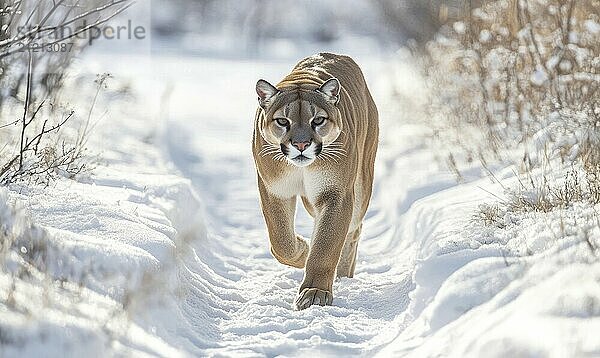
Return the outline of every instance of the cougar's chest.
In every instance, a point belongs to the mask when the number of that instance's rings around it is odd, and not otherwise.
[[[291,168],[278,178],[272,182],[269,188],[270,192],[280,198],[289,198],[295,196],[303,196],[307,198],[312,202],[316,200],[319,195],[328,184],[330,176],[327,172],[319,172],[308,167],[306,168]]]

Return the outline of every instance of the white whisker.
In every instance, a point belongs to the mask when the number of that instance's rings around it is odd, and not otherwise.
[[[327,151],[328,155],[329,154],[335,155],[341,157],[345,157],[346,155],[346,153],[334,151]]]
[[[286,159],[285,158],[281,152],[281,148],[277,146],[270,143],[264,143],[261,150],[258,154],[262,157],[272,156],[272,159],[278,161],[283,161]]]
[[[264,152],[259,153],[260,155],[264,157],[270,155],[275,154],[279,151],[275,150],[272,149]]]
[[[333,142],[327,145],[325,146],[327,147],[338,146],[342,146],[346,145],[342,142]]]
[[[337,160],[341,160],[341,157],[335,155],[330,153],[328,153],[328,156],[336,160],[337,162]]]
[[[337,164],[339,164],[339,162],[337,158],[332,156],[331,159]]]
[[[347,153],[346,150],[341,149],[337,148],[326,148],[326,151],[330,152],[334,152],[346,154]]]
[[[322,151],[329,153],[330,154],[335,154],[341,156],[346,156],[346,151],[337,149],[333,149],[329,148]]]
[[[321,152],[322,157],[325,162],[328,160],[334,161],[335,163],[339,163],[337,159],[334,157],[330,155],[330,153],[325,152]]]

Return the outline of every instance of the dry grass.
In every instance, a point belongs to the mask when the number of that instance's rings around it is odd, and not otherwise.
[[[475,219],[486,224],[503,228],[505,213],[524,212],[547,212],[581,203],[600,204],[600,76],[600,24],[600,2],[593,0],[499,0],[480,3],[481,7],[466,12],[460,21],[442,27],[436,39],[428,43],[419,58],[429,86],[428,123],[434,128],[436,147],[441,150],[450,170],[461,180],[460,169],[464,164],[479,161],[485,169],[489,163],[513,164],[520,179],[518,186],[497,203],[481,205],[475,214]],[[555,176],[558,172],[546,170],[550,162],[555,167],[567,168],[559,180]],[[548,173],[540,177],[531,175],[540,171]]]
[[[548,178],[545,174],[537,182],[528,174],[519,179],[518,189],[507,191],[505,198],[491,204],[481,204],[475,212],[473,219],[486,225],[501,228],[506,227],[504,218],[507,213],[521,213],[532,212],[547,213],[551,211],[565,209],[571,207],[576,203],[586,203],[592,206],[600,204],[600,166],[596,163],[593,167],[581,165],[572,167],[566,171],[563,179],[558,181]]]
[[[473,221],[480,222],[487,226],[494,226],[498,228],[502,229],[506,227],[506,225],[503,218],[505,214],[505,210],[497,203],[491,204],[480,204],[473,217]]]
[[[0,146],[0,185],[26,181],[45,185],[58,176],[71,178],[88,169],[89,164],[85,157],[85,145],[90,129],[90,114],[74,140],[61,134],[73,123],[74,111],[66,108],[62,103],[74,102],[73,98],[61,98],[64,76],[73,56],[83,49],[87,43],[79,37],[96,26],[100,26],[128,8],[132,3],[128,0],[68,0],[48,1],[0,0],[0,85],[3,89],[0,93]],[[40,51],[41,45],[61,50]],[[106,78],[102,77],[98,82],[98,89],[102,87]],[[98,91],[91,104],[93,109]],[[20,115],[15,111],[21,107]]]
[[[600,3],[591,0],[575,1],[550,0],[546,1],[529,0],[517,2],[500,0],[486,3],[465,16],[463,21],[444,27],[436,40],[429,43],[421,59],[432,93],[429,106],[431,125],[436,129],[438,143],[449,151],[462,151],[453,157],[490,160],[521,161],[526,165],[538,165],[542,158],[536,153],[542,144],[552,144],[555,155],[571,161],[577,156],[574,146],[588,140],[598,143],[598,116],[600,112],[599,74],[600,34],[589,24],[600,23]],[[516,158],[515,151],[522,153],[520,158]]]

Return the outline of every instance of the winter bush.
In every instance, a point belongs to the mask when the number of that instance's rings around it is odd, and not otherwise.
[[[516,165],[520,183],[514,188],[505,188],[504,197],[494,204],[483,204],[475,214],[475,220],[503,229],[506,224],[504,218],[508,213],[516,214],[528,212],[545,213],[578,205],[599,205],[600,142],[600,3],[592,0],[501,0],[482,3],[481,7],[464,13],[460,20],[443,26],[434,40],[425,45],[420,57],[429,87],[428,119],[435,130],[435,141],[447,157],[447,162],[460,178],[459,163],[479,161],[487,170],[488,163],[499,161]]]
[[[73,57],[87,45],[91,29],[98,30],[103,24],[129,7],[130,0],[68,0],[48,1],[0,0],[0,185],[28,179],[44,183],[58,175],[71,177],[86,169],[84,158],[84,139],[89,129],[89,118],[79,116],[80,130],[76,133],[65,133],[78,116],[73,109],[63,103],[73,102],[73,98],[64,98],[61,91],[67,69]],[[103,87],[106,77],[98,79],[98,87]]]
[[[490,158],[514,161],[516,152],[524,169],[540,164],[544,156],[555,156],[571,161],[593,149],[598,140],[600,65],[600,4],[596,1],[524,0],[502,0],[487,3],[465,16],[464,20],[445,26],[435,40],[427,44],[423,59],[432,92],[429,109],[440,143],[450,148],[461,147],[469,160]]]

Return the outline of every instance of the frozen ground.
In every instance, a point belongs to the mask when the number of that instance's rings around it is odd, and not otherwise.
[[[584,230],[592,242],[598,242],[599,233],[591,206],[544,214],[506,215],[503,228],[473,222],[472,216],[480,202],[495,200],[488,192],[501,194],[501,189],[475,169],[468,172],[467,183],[458,185],[453,176],[434,160],[435,152],[425,144],[429,131],[412,120],[413,111],[395,105],[389,89],[392,69],[418,104],[419,80],[409,68],[396,69],[387,61],[367,56],[358,56],[381,113],[382,137],[376,168],[376,186],[360,244],[356,277],[335,281],[333,307],[312,307],[298,313],[291,308],[303,272],[283,266],[271,257],[258,202],[250,145],[255,99],[253,85],[259,76],[275,82],[291,69],[293,61],[239,61],[171,55],[155,57],[150,65],[125,56],[115,65],[109,56],[96,55],[98,70],[132,77],[136,99],[112,107],[90,145],[101,150],[104,160],[90,177],[79,182],[60,181],[45,189],[13,187],[0,193],[10,203],[0,207],[3,230],[18,238],[35,228],[40,241],[47,242],[48,268],[36,278],[0,275],[0,319],[0,345],[4,356],[74,356],[139,355],[164,356],[297,356],[316,351],[322,356],[373,355],[390,356],[555,357],[600,355],[600,266],[596,255],[583,238]],[[309,236],[312,223],[301,211],[296,222],[300,233]],[[496,174],[507,186],[516,183],[510,168]],[[23,218],[30,212],[33,225]],[[8,262],[20,260],[12,253]]]

